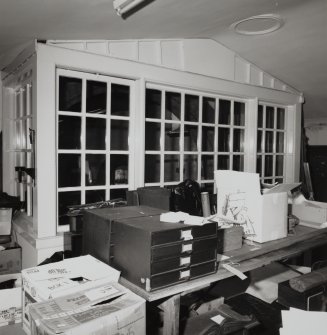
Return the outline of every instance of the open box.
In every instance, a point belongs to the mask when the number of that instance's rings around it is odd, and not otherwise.
[[[279,184],[266,190],[261,195],[259,175],[254,173],[242,172],[226,170],[217,170],[215,173],[215,180],[217,188],[217,213],[221,218],[225,218],[243,227],[244,234],[245,238],[261,243],[282,238],[287,236],[288,197],[287,192],[300,185],[300,183],[288,184]]]

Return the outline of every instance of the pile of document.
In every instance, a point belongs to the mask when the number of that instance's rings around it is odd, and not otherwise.
[[[327,327],[327,313],[323,312],[305,311],[293,308],[288,311],[282,311],[282,322],[283,326],[280,330],[280,335],[306,335],[310,334],[315,335],[325,335]]]

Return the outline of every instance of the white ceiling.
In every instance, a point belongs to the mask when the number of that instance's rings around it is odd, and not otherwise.
[[[304,111],[307,118],[327,117],[327,0],[285,0],[281,1],[261,0],[154,0],[124,20],[115,13],[111,0],[0,0],[0,55],[33,39],[129,39],[152,38],[210,38],[218,41],[267,72],[304,93],[305,99]],[[267,13],[278,14],[286,21],[281,29],[269,34],[258,36],[241,36],[232,31],[229,27],[234,22],[248,17]],[[5,56],[0,61],[0,66],[4,66]]]

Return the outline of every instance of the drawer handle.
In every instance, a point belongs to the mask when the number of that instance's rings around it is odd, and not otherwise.
[[[187,252],[191,252],[193,247],[192,243],[188,243],[190,244],[183,244],[182,247],[182,253]]]
[[[181,230],[181,239],[186,240],[184,241],[188,240],[192,240],[193,238],[192,234],[192,230],[190,229],[188,230]]]
[[[189,256],[187,257],[181,257],[180,260],[180,266],[186,265],[191,263],[191,257]]]
[[[190,270],[186,270],[184,271],[180,271],[180,279],[182,279],[190,277]]]

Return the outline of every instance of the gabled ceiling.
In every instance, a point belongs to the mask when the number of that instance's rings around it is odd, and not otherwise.
[[[327,117],[327,0],[286,0],[280,1],[258,0],[149,0],[148,4],[125,19],[116,15],[111,0],[0,0],[0,56],[13,48],[20,49],[21,45],[32,39],[52,40],[91,39],[110,39],[187,38],[208,38],[216,40],[260,68],[304,93],[305,99],[304,111],[306,118]],[[265,35],[247,36],[237,34],[230,27],[234,22],[252,16],[262,14],[279,14],[285,21],[281,29]],[[1,69],[7,60],[5,57],[0,58]]]

